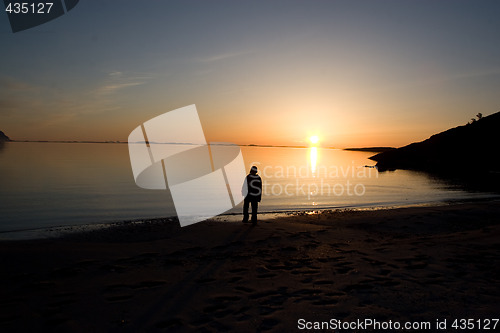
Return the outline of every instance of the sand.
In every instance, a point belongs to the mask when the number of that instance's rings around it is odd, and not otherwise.
[[[454,319],[469,318],[476,319],[499,318],[500,302],[500,205],[497,200],[444,206],[371,211],[338,211],[307,215],[303,214],[259,222],[257,226],[238,223],[207,221],[183,228],[173,221],[155,221],[72,235],[57,239],[0,242],[1,273],[0,316],[0,331],[68,331],[77,332],[202,331],[211,332],[298,331],[299,318],[312,323],[335,319],[343,321],[373,319],[383,322],[431,322],[446,319],[449,330]]]

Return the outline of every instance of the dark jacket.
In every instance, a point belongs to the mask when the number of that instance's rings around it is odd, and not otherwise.
[[[253,200],[255,200],[259,202],[261,201],[262,193],[262,181],[260,176],[256,174],[248,174],[246,177],[247,190],[246,199]]]

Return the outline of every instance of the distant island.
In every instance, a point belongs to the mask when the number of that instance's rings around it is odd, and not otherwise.
[[[386,151],[375,155],[369,158],[377,162],[377,166],[380,171],[395,169],[407,169],[427,171],[451,174],[460,174],[469,177],[483,176],[487,173],[496,177],[500,172],[500,159],[497,146],[500,142],[500,111],[484,118],[481,114],[466,125],[456,127],[432,136],[424,141],[415,143],[397,149]]]
[[[0,131],[0,142],[8,142],[13,141],[6,135],[5,135],[3,131]]]
[[[397,148],[391,147],[366,147],[364,148],[344,148],[343,150],[350,151],[354,151],[371,152],[383,152],[393,150]]]

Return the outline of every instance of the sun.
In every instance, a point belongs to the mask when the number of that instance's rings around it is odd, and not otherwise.
[[[319,141],[319,137],[316,135],[312,136],[309,139],[312,144],[317,144]]]

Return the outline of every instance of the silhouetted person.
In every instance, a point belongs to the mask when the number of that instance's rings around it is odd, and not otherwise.
[[[252,211],[252,223],[255,224],[257,223],[257,216],[258,204],[261,200],[262,192],[262,182],[261,178],[257,173],[257,167],[252,165],[250,172],[246,177],[246,191],[244,190],[244,194],[247,193],[244,200],[243,215],[243,223],[248,222],[249,216],[249,206],[251,203]]]

